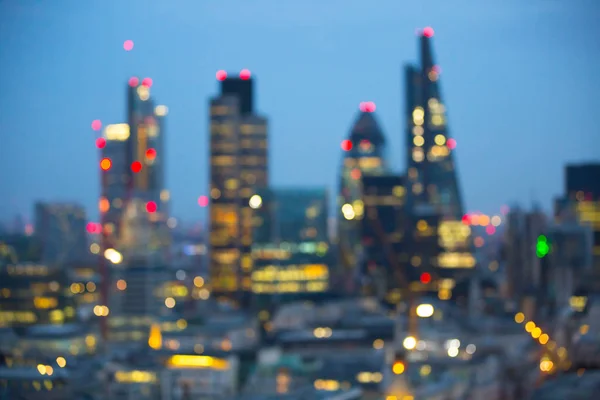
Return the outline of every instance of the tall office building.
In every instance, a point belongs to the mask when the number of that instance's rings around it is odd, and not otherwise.
[[[164,118],[167,113],[167,108],[161,105],[155,107],[150,95],[151,79],[145,78],[140,82],[138,78],[130,78],[127,90],[127,124],[108,125],[104,131],[104,141],[100,143],[102,154],[101,166],[103,170],[102,193],[99,205],[102,215],[104,231],[106,235],[106,248],[114,248],[123,253],[126,258],[164,261],[167,256],[170,243],[167,225],[169,193],[165,188]]]
[[[426,27],[420,34],[420,47],[421,67],[407,66],[405,70],[406,78],[406,110],[407,122],[406,141],[408,166],[407,205],[412,218],[413,236],[418,238],[419,244],[410,258],[419,262],[420,268],[431,270],[436,278],[445,279],[446,285],[453,286],[456,282],[469,276],[469,271],[475,267],[470,229],[461,223],[464,213],[463,206],[454,157],[456,142],[448,133],[445,107],[443,103],[439,84],[440,68],[434,63],[431,46],[431,39],[434,33],[432,28]],[[448,298],[448,292],[444,293],[443,298]]]
[[[395,175],[384,175],[380,176],[365,176],[362,180],[363,189],[362,200],[365,216],[361,222],[361,235],[364,257],[362,268],[363,281],[361,286],[365,294],[375,296],[391,304],[397,303],[401,297],[400,289],[406,286],[408,282],[418,279],[409,275],[416,272],[408,268],[408,249],[406,245],[406,237],[405,182],[405,178]]]
[[[370,176],[383,175],[387,169],[386,162],[386,144],[384,136],[374,116],[375,104],[371,102],[362,102],[360,106],[360,112],[351,130],[349,137],[342,142],[343,157],[340,178],[340,184],[337,204],[338,212],[338,235],[339,261],[341,265],[341,270],[337,271],[335,279],[341,279],[346,290],[354,291],[362,260],[361,233],[360,227],[364,212],[362,201],[362,176]]]
[[[574,221],[591,229],[592,233],[592,274],[595,288],[600,288],[600,163],[590,163],[578,165],[567,165],[565,172],[565,195],[555,201],[555,220],[559,223]]]
[[[242,70],[238,77],[228,77],[226,72],[218,71],[217,78],[221,83],[221,93],[210,101],[210,252],[209,271],[213,293],[217,295],[233,295],[228,297],[240,300],[237,294],[250,293],[253,264],[251,252],[253,224],[253,213],[249,203],[257,188],[268,187],[268,157],[267,120],[256,113],[253,102],[253,79],[249,70]]]
[[[41,246],[41,262],[49,266],[63,266],[75,262],[80,262],[86,259],[88,249],[86,231],[86,221],[85,210],[81,206],[72,204],[50,203],[40,203],[35,204],[35,234],[38,239]]]
[[[252,274],[252,290],[257,296],[258,300],[273,301],[282,301],[303,298],[314,298],[329,290],[329,270],[331,263],[327,226],[328,205],[326,189],[263,189],[250,199],[250,204],[254,211],[256,223],[254,229],[252,252],[254,267]]]

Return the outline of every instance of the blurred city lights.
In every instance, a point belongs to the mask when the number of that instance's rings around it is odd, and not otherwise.
[[[415,337],[411,336],[407,336],[403,341],[403,347],[408,350],[411,350],[415,348],[416,346],[417,341]]]
[[[110,158],[103,158],[100,163],[100,166],[103,171],[107,171],[111,168],[112,164],[112,162]]]
[[[452,150],[456,148],[457,143],[455,139],[450,138],[449,140],[448,138],[446,144],[449,149]]]
[[[341,142],[341,146],[342,150],[346,151],[350,151],[351,150],[353,146],[351,141],[346,139]]]
[[[257,209],[261,207],[262,203],[262,199],[258,194],[257,196],[256,194],[252,196],[249,201],[249,206],[254,209]]]
[[[496,228],[492,225],[488,225],[487,227],[486,225],[486,232],[488,235],[492,235],[496,232]]]
[[[95,131],[97,131],[101,129],[102,128],[102,124],[100,120],[93,120],[91,124],[91,128]]]
[[[146,152],[146,158],[149,160],[154,160],[156,157],[157,153],[155,149],[153,148],[148,148]]]
[[[427,272],[425,272],[420,275],[420,279],[421,283],[426,284],[430,283],[431,281],[431,274]]]
[[[416,315],[422,318],[427,318],[432,316],[434,312],[434,307],[430,304],[420,304],[416,309]]]
[[[154,81],[150,78],[144,78],[141,83],[143,87],[150,88],[152,86],[153,82]]]
[[[142,166],[141,162],[137,161],[134,161],[131,165],[131,169],[134,173],[138,173],[142,170]]]
[[[126,51],[130,51],[132,50],[134,46],[134,42],[131,40],[126,40],[123,45],[123,47]]]
[[[101,225],[102,224],[90,222],[86,224],[86,229],[88,233],[93,234],[101,233],[102,230]]]
[[[543,235],[540,235],[537,240],[536,250],[536,254],[538,258],[542,258],[546,256],[549,252],[550,251],[550,247],[548,243],[547,237]]]
[[[149,213],[153,213],[157,211],[157,204],[153,201],[148,201],[150,202],[146,203],[146,211]]]
[[[131,87],[135,87],[139,85],[139,78],[135,77],[131,77],[128,82],[129,86]]]
[[[242,69],[244,70],[241,70],[239,75],[240,79],[245,80],[249,80],[251,76],[251,72],[247,69]]]
[[[522,312],[518,312],[515,316],[514,318],[516,323],[520,323],[524,322],[525,317],[523,313]]]
[[[393,364],[392,370],[395,375],[401,375],[405,370],[405,364],[400,361],[398,361]]]
[[[198,203],[200,207],[207,207],[209,203],[209,199],[208,196],[203,195],[198,197]]]
[[[220,70],[216,72],[216,79],[219,81],[224,81],[227,77],[227,72],[223,70]]]
[[[99,149],[103,149],[106,145],[106,139],[105,139],[101,137],[96,139],[96,147]]]
[[[491,218],[491,224],[496,227],[498,227],[501,223],[501,217],[497,215],[496,215]]]

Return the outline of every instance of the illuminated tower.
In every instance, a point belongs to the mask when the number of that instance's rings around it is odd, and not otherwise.
[[[347,290],[353,290],[359,263],[361,259],[361,221],[363,217],[362,188],[361,177],[365,176],[382,175],[386,172],[385,153],[385,140],[382,132],[374,116],[375,106],[374,102],[362,102],[360,106],[360,113],[351,130],[349,138],[343,141],[341,145],[343,152],[342,165],[340,177],[340,189],[338,199],[338,243],[342,270],[338,272]]]
[[[439,278],[448,278],[440,297],[446,299],[452,297],[451,289],[458,280],[466,276],[465,271],[474,268],[475,262],[472,253],[470,227],[461,223],[464,212],[454,159],[455,139],[450,137],[447,128],[445,107],[443,103],[439,84],[440,68],[434,62],[430,43],[435,31],[428,26],[420,34],[420,45],[421,67],[407,66],[405,70],[406,78],[406,99],[407,131],[406,135],[408,168],[407,203],[412,219],[415,243],[412,259],[413,266],[432,270]]]
[[[250,199],[257,189],[268,186],[268,167],[267,122],[265,118],[256,115],[253,105],[253,81],[250,71],[242,70],[238,77],[228,77],[226,71],[218,71],[217,78],[221,83],[221,94],[210,101],[210,193],[211,199],[210,222],[210,258],[209,269],[213,291],[217,295],[225,295],[232,299],[240,300],[239,293],[250,293],[253,264],[251,252],[253,224],[253,211],[249,204]]]

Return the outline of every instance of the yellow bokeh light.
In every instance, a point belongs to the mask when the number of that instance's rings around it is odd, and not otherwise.
[[[524,322],[525,317],[523,313],[522,312],[518,312],[515,316],[514,318],[516,323],[520,323]]]
[[[532,332],[536,327],[535,323],[531,321],[530,321],[526,323],[525,328],[526,332]]]
[[[446,139],[444,135],[439,134],[435,136],[434,140],[437,145],[441,146],[445,144],[446,143]]]
[[[413,139],[413,141],[414,145],[419,147],[423,146],[425,141],[424,140],[423,136],[415,136]]]

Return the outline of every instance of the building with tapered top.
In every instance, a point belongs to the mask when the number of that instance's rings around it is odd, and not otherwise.
[[[375,106],[374,102],[362,102],[360,106],[360,112],[353,125],[347,139],[343,140],[341,146],[343,150],[339,189],[337,201],[338,219],[338,229],[337,233],[340,268],[335,272],[333,277],[336,287],[342,287],[347,291],[352,291],[357,288],[363,256],[361,242],[361,222],[364,217],[362,177],[383,175],[387,171],[386,158],[386,142],[382,131],[374,116]]]
[[[411,218],[412,237],[418,242],[411,256],[413,266],[430,272],[433,278],[429,289],[437,291],[443,278],[443,292],[440,297],[446,299],[455,297],[451,290],[457,281],[467,278],[475,266],[470,229],[461,222],[464,211],[455,158],[456,140],[449,135],[446,110],[441,94],[439,79],[441,72],[440,67],[434,62],[431,44],[435,32],[429,26],[419,33],[421,66],[408,65],[405,69],[406,95],[406,129],[405,140],[407,152],[407,205]]]
[[[209,222],[210,229],[209,246],[210,250],[209,271],[212,290],[215,295],[238,301],[251,292],[251,274],[253,269],[252,248],[253,214],[249,201],[257,189],[268,186],[268,157],[267,120],[255,113],[253,99],[253,78],[249,70],[242,70],[238,76],[227,76],[226,71],[218,71],[217,78],[221,84],[221,90],[218,96],[210,100],[210,194],[211,200]]]

